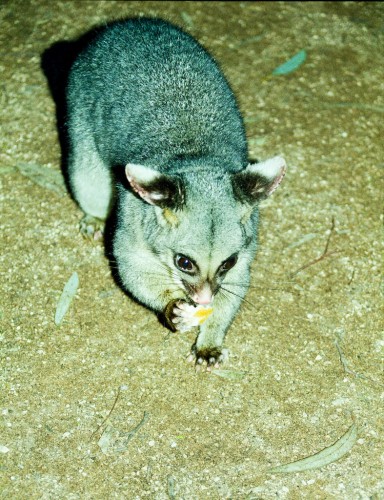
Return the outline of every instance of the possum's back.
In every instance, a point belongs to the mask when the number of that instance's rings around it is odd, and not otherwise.
[[[124,164],[128,162],[148,162],[162,171],[176,158],[212,158],[224,161],[228,170],[240,170],[247,163],[247,151],[243,123],[233,93],[216,63],[206,51],[190,36],[173,26],[160,20],[142,18],[117,22],[101,32],[75,62],[69,79],[68,106],[79,133],[92,134],[104,160],[111,164]]]

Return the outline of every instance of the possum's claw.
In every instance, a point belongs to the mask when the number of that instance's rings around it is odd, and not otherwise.
[[[79,226],[79,230],[83,237],[87,239],[100,240],[103,238],[104,228],[104,221],[95,217],[88,215],[84,215],[80,222]]]
[[[205,371],[210,372],[214,369],[219,368],[221,364],[226,362],[229,358],[229,353],[228,349],[219,347],[215,347],[203,348],[197,349],[196,344],[192,348],[191,354],[188,356],[187,361],[190,362],[195,363],[196,371]]]

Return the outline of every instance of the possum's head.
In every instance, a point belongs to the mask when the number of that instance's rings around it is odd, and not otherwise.
[[[132,189],[145,203],[151,205],[156,226],[155,231],[152,223],[144,232],[148,243],[161,262],[162,268],[169,278],[167,284],[170,290],[179,290],[186,299],[196,304],[211,304],[219,291],[236,294],[236,288],[247,285],[242,277],[246,272],[252,260],[256,246],[257,232],[257,206],[260,201],[267,197],[277,188],[285,174],[286,164],[283,158],[275,157],[264,162],[248,165],[242,172],[232,173],[225,173],[207,169],[171,175],[141,165],[131,164],[126,165],[126,175]]]

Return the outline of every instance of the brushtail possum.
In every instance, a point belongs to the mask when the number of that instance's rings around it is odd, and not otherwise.
[[[259,163],[249,164],[244,126],[234,95],[217,63],[197,41],[177,27],[158,19],[140,18],[115,22],[101,30],[77,57],[70,71],[67,88],[68,173],[71,191],[84,213],[105,220],[114,206],[118,219],[113,236],[113,252],[122,286],[141,303],[158,313],[163,313],[171,329],[184,331],[197,324],[198,311],[208,307],[211,312],[201,324],[192,352],[197,364],[218,365],[223,359],[223,341],[249,286],[250,268],[257,247],[258,203],[272,193],[283,178],[286,168],[285,160],[278,156]]]

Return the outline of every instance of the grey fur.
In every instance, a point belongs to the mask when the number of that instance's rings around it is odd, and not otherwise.
[[[179,29],[161,20],[141,18],[118,22],[102,30],[75,61],[70,74],[67,95],[69,148],[68,165],[69,180],[74,196],[86,214],[106,219],[116,199],[117,225],[113,240],[113,250],[122,284],[138,300],[155,311],[162,312],[171,301],[202,302],[212,295],[213,313],[201,326],[194,350],[197,360],[212,363],[220,361],[224,336],[238,309],[249,285],[249,268],[256,250],[257,235],[258,201],[272,192],[281,180],[285,170],[285,161],[279,157],[260,164],[248,165],[244,125],[231,89],[215,61],[193,38]],[[181,271],[176,264],[177,255],[187,256],[194,265],[194,273]],[[233,268],[227,271],[222,266],[234,254],[238,258]],[[125,169],[129,187],[119,181]]]

